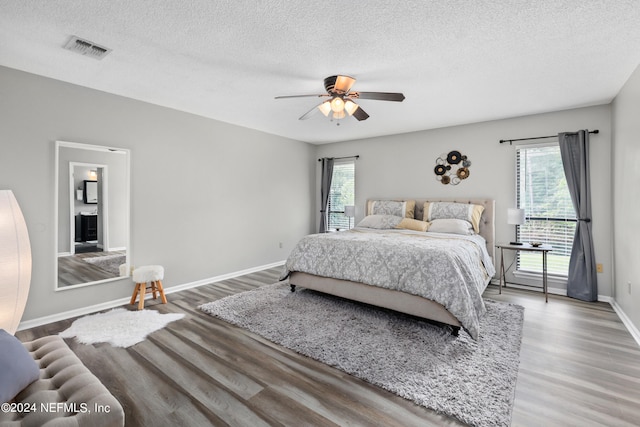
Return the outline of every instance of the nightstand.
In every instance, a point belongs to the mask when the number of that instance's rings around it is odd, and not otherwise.
[[[525,243],[520,245],[516,245],[509,243],[500,243],[495,246],[500,249],[500,283],[499,294],[501,292],[503,285],[506,287],[506,283],[504,263],[503,252],[505,250],[519,251],[538,252],[542,254],[543,264],[543,290],[545,297],[545,302],[548,302],[547,268],[547,254],[552,251],[552,246],[548,245],[532,246],[531,244]]]

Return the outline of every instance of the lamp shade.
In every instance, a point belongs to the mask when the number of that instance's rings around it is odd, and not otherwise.
[[[346,116],[344,108],[343,110],[337,112],[333,112],[332,117],[334,119],[341,119],[345,117]]]
[[[13,335],[17,329],[25,307],[29,291],[32,265],[30,243],[26,223],[19,206],[12,191],[8,190],[0,190],[0,327]]]
[[[324,102],[318,106],[318,109],[326,116],[328,116],[331,111],[331,103],[330,101],[326,101]]]
[[[331,108],[334,113],[338,113],[344,111],[345,105],[344,99],[338,96],[334,96],[330,103]]]
[[[351,218],[355,216],[355,206],[353,205],[345,205],[344,208],[344,212],[347,217]]]
[[[350,116],[354,114],[354,113],[359,107],[358,105],[349,99],[345,101],[345,110]]]
[[[511,225],[521,225],[525,223],[525,210],[523,209],[511,208],[508,209],[507,218],[507,223]]]

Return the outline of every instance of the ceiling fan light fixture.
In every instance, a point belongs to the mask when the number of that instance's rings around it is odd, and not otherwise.
[[[334,90],[338,93],[347,94],[350,90],[352,86],[355,82],[355,79],[349,76],[341,75],[337,75],[339,76],[335,76]]]
[[[341,96],[336,96],[331,100],[330,105],[331,103],[331,109],[334,113],[343,112],[345,107],[345,103]]]
[[[346,100],[345,103],[344,108],[349,115],[349,116],[353,115],[353,114],[359,107],[357,104],[350,100]]]
[[[317,107],[324,115],[328,117],[329,113],[332,111],[331,106],[331,102],[329,101],[325,101]]]
[[[334,110],[333,115],[333,119],[341,119],[345,117],[346,116],[344,108],[343,110],[336,112]]]
[[[363,121],[369,119],[369,114],[360,107],[354,100],[360,99],[402,102],[405,98],[404,93],[386,92],[352,92],[351,89],[356,80],[352,77],[343,75],[335,75],[324,78],[324,86],[327,93],[323,94],[276,96],[275,99],[305,97],[324,98],[323,102],[301,116],[298,120],[306,120],[318,109],[322,112],[325,117],[338,120],[344,118],[347,114],[359,121]]]

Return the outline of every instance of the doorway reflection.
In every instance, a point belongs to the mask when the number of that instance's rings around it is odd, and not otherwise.
[[[56,289],[60,290],[115,280],[129,276],[128,246],[129,242],[129,150],[61,141],[57,141],[56,147],[57,207],[58,220],[57,245],[57,266]]]

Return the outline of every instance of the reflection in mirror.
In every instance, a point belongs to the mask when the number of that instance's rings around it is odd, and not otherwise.
[[[86,204],[98,204],[98,181],[96,180],[94,181],[84,180],[84,184],[83,202]],[[97,177],[97,171],[93,172]]]
[[[117,280],[130,275],[129,248],[129,174],[130,150],[62,141],[57,141],[55,161],[56,177],[55,191],[57,223],[56,256],[57,262],[56,289],[60,290]]]

